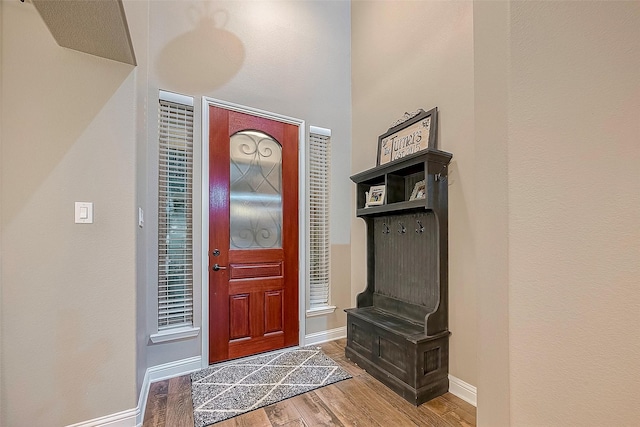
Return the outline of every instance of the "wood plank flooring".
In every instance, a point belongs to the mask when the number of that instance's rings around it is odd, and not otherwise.
[[[352,362],[345,358],[344,351],[346,340],[342,339],[319,345],[323,351],[354,377],[242,415],[216,424],[215,427],[284,427],[307,426],[352,426],[393,427],[412,426],[461,427],[476,426],[476,408],[464,401],[449,393],[432,400],[416,408],[390,390]],[[189,375],[151,384],[144,419],[143,427],[193,427],[193,418],[191,392]]]

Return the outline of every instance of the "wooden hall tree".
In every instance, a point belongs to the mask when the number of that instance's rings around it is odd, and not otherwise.
[[[450,333],[448,329],[448,207],[447,168],[453,154],[429,148],[415,154],[362,172],[350,177],[357,185],[357,206],[356,215],[365,221],[367,229],[367,287],[357,298],[357,307],[347,310],[347,337],[346,356],[414,405],[418,405],[448,391],[448,343]],[[367,195],[372,187],[384,186],[385,204],[367,207]]]

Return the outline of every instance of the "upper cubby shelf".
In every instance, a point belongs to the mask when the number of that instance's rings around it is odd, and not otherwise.
[[[357,185],[357,193],[356,200],[357,208],[356,215],[359,217],[376,216],[416,209],[429,209],[436,189],[435,182],[447,176],[447,166],[453,154],[434,149],[427,149],[396,161],[372,168],[351,176],[351,180]],[[381,197],[371,197],[372,193],[381,194]]]

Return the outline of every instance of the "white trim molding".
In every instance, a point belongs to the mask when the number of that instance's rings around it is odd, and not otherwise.
[[[201,356],[197,356],[160,365],[152,366],[146,370],[142,386],[138,405],[139,411],[136,426],[141,426],[143,422],[150,385],[155,382],[191,373],[201,369]]]
[[[298,309],[299,325],[299,342],[301,346],[305,339],[304,333],[306,326],[306,298],[307,292],[306,279],[308,275],[307,256],[308,229],[306,219],[306,177],[307,172],[306,159],[307,144],[306,139],[306,125],[304,120],[278,114],[208,97],[202,97],[201,126],[202,148],[202,224],[202,279],[201,300],[202,314],[201,335],[202,349],[201,368],[207,367],[209,359],[209,289],[208,253],[209,249],[209,155],[209,106],[213,106],[298,126],[299,150],[298,160],[299,188],[298,198],[299,207],[298,211],[299,233],[299,305]],[[194,233],[199,231],[194,228]]]
[[[201,356],[197,356],[151,367],[146,370],[149,378],[149,384],[155,382],[191,373],[201,369]]]
[[[172,329],[163,330],[155,334],[150,335],[150,340],[154,343],[160,343],[170,341],[177,340],[194,337],[199,334],[200,328],[198,327],[194,327],[188,326],[190,327],[170,328]]]
[[[201,121],[201,168],[201,217],[200,225],[201,241],[201,321],[201,354],[202,358],[201,363],[201,368],[203,369],[208,366],[209,356],[208,344],[209,336],[209,313],[208,309],[209,291],[209,265],[208,261],[209,245],[209,186],[209,108],[210,100],[206,97],[201,97],[202,102],[200,115]],[[197,225],[194,231],[197,232]]]
[[[304,343],[305,346],[319,344],[343,338],[345,338],[347,334],[346,326],[333,329],[309,334],[305,336]]]
[[[331,314],[335,311],[336,307],[337,306],[322,306],[320,307],[315,307],[307,310],[306,313],[306,317],[312,317],[324,315]]]
[[[137,424],[137,419],[139,415],[139,408],[134,408],[129,410],[97,418],[87,421],[66,426],[69,427],[95,427],[99,426],[118,427],[130,427],[142,424]]]
[[[145,373],[141,389],[137,408],[139,409],[137,415],[136,423],[136,427],[141,427],[143,423],[150,386],[149,373],[149,369],[147,369]]]
[[[199,356],[151,367],[146,370],[141,390],[137,407],[132,409],[71,425],[66,427],[134,427],[138,427],[142,426],[150,385],[151,383],[191,373],[201,369],[201,357]]]
[[[324,128],[310,125],[310,131],[308,131],[312,134],[320,135],[328,137],[331,137],[331,130],[327,128]]]
[[[448,374],[449,384],[449,392],[476,407],[477,407],[477,388],[474,386],[465,382],[458,378]]]
[[[201,369],[201,357],[198,356],[151,367],[146,370],[137,407],[132,409],[70,425],[66,427],[138,427],[142,426],[149,390],[151,383],[191,373]],[[477,407],[477,388],[449,374],[449,392],[471,404]],[[304,345],[314,345],[346,337],[346,326],[333,329],[309,334],[305,336]]]
[[[183,105],[194,106],[194,99],[193,97],[180,94],[163,90],[159,90],[159,99]]]

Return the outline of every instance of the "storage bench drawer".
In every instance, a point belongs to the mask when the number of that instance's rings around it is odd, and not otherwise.
[[[347,346],[345,350],[347,357],[357,363],[369,373],[406,399],[416,405],[440,395],[448,390],[448,346],[449,332],[445,331],[437,336],[410,340],[406,334],[394,333],[389,327],[388,319],[383,319],[385,327],[376,324],[376,316],[370,316],[363,318],[347,310]]]
[[[410,382],[410,376],[408,367],[413,365],[412,360],[416,350],[411,348],[411,343],[400,336],[390,333],[370,322],[352,316],[348,316],[348,322],[347,337],[348,343],[353,349],[373,362],[381,366],[387,371],[404,382]]]

